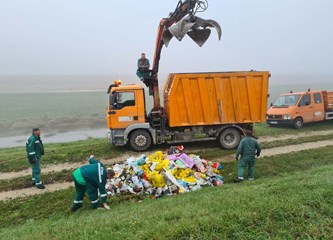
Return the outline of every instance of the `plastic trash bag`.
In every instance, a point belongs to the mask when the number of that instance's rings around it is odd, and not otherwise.
[[[153,154],[149,156],[148,157],[149,161],[154,162],[160,162],[164,160],[164,156],[162,151],[158,151]]]
[[[148,178],[151,182],[153,187],[156,188],[162,188],[166,186],[166,183],[163,177],[159,172],[155,171],[151,173],[150,173],[148,177]]]

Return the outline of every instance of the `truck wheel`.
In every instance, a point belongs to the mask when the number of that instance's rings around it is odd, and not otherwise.
[[[299,129],[303,127],[303,122],[302,118],[298,117],[294,120],[293,126],[295,129]]]
[[[233,128],[231,128],[223,130],[219,137],[219,141],[222,147],[229,150],[231,149],[235,149],[239,144],[241,139],[241,136],[239,131]]]
[[[136,151],[146,151],[151,146],[152,142],[152,138],[150,134],[145,130],[134,130],[130,135],[130,137],[129,142],[132,149]]]

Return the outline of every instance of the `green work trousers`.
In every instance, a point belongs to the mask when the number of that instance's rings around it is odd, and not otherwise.
[[[35,182],[36,187],[37,186],[42,184],[41,175],[41,170],[40,161],[39,159],[36,163],[32,164],[29,165],[31,165],[32,173],[32,181]]]
[[[256,160],[254,156],[253,157],[249,156],[243,156],[245,157],[241,157],[238,161],[238,178],[240,179],[244,179],[244,175],[246,170],[247,165],[248,167],[248,179],[254,179],[254,174],[255,164]]]
[[[150,78],[150,72],[148,71],[143,71],[137,70],[136,74],[140,79],[141,80],[143,81],[143,79],[147,79]]]
[[[73,175],[73,179],[75,184],[76,193],[74,201],[72,207],[72,209],[76,210],[82,207],[82,204],[85,193],[87,191],[89,198],[91,202],[91,206],[94,210],[95,209],[99,207],[99,199],[97,189],[89,184],[85,185],[83,185],[77,182],[74,176]]]

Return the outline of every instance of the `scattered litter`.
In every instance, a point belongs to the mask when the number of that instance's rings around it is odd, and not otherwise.
[[[132,157],[128,159],[122,164],[116,164],[112,167],[116,175],[106,183],[107,195],[114,195],[128,193],[138,195],[146,194],[150,195],[154,198],[158,198],[164,195],[173,195],[198,190],[205,186],[219,186],[223,185],[223,178],[220,173],[223,167],[220,163],[208,161],[200,158],[200,156],[185,153],[183,146],[174,146],[169,148],[164,155],[162,151],[158,151],[151,155],[147,156],[143,154],[136,158]]]

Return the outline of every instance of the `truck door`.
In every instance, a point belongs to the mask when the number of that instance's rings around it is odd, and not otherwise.
[[[325,109],[323,99],[322,93],[315,93],[313,94],[314,100],[314,121],[321,121],[325,120]]]
[[[308,93],[303,95],[298,105],[299,109],[298,110],[300,116],[302,116],[304,123],[313,122],[314,120],[314,112],[313,105],[311,102],[311,94]]]
[[[110,124],[112,129],[118,129],[125,128],[131,124],[137,122],[139,117],[138,114],[138,107],[136,103],[136,100],[135,91],[114,91],[110,96],[110,105],[108,114],[110,118]]]

